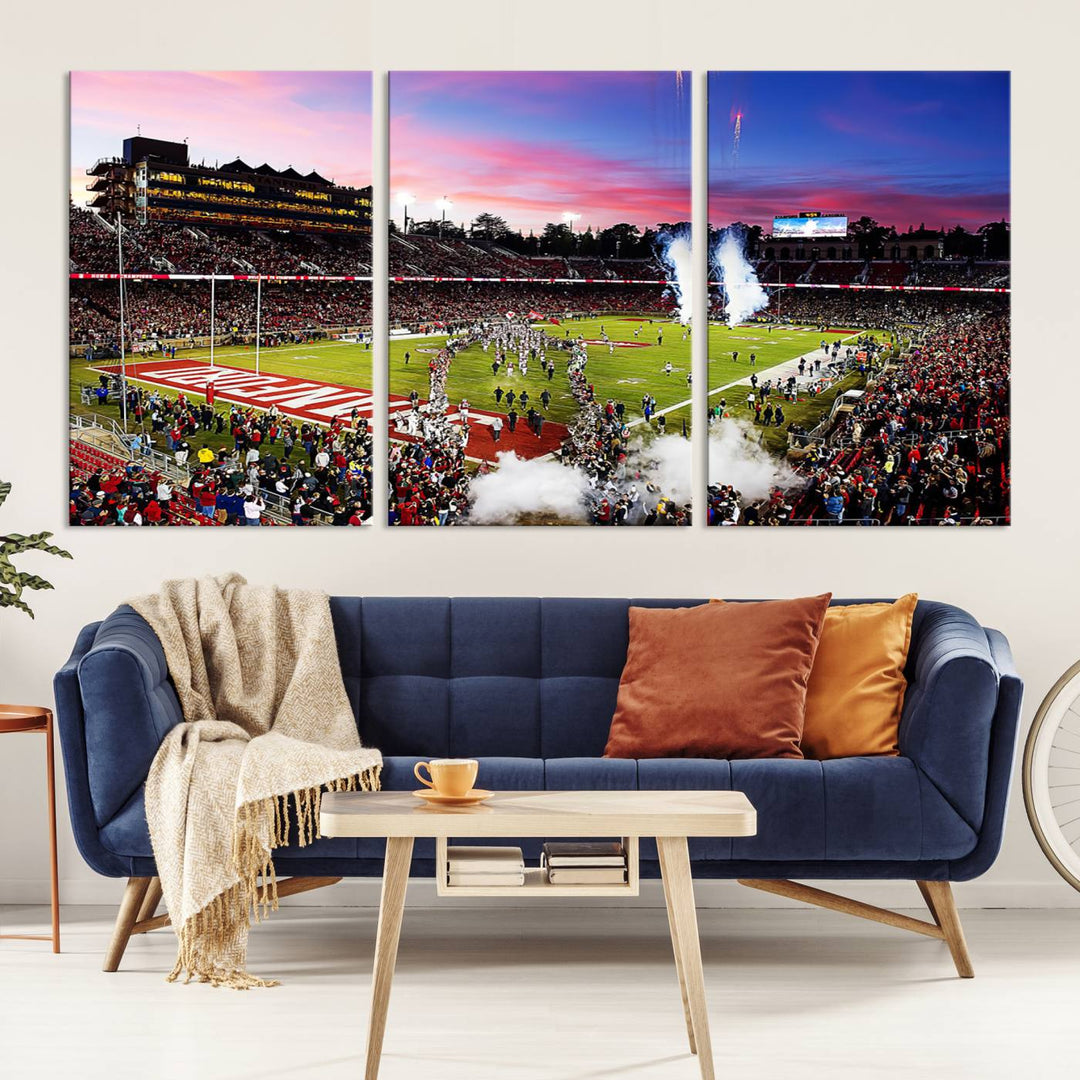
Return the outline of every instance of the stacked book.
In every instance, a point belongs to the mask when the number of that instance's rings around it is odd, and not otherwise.
[[[627,855],[621,841],[606,842],[550,842],[543,845],[542,863],[548,883],[555,885],[573,884],[592,885],[622,884],[627,882]]]
[[[525,881],[524,862],[521,847],[508,847],[449,846],[447,850],[448,866],[448,886],[523,886]]]

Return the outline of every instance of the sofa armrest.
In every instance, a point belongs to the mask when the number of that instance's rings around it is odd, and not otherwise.
[[[84,731],[84,718],[78,680],[78,664],[92,646],[100,623],[93,623],[81,629],[70,657],[53,678],[57,728],[64,764],[63,775],[67,793],[67,803],[73,832],[79,852],[90,866],[99,873],[114,877],[129,876],[131,871],[130,861],[117,856],[103,847],[94,817],[90,794]]]
[[[1019,737],[1024,685],[1015,667],[1007,639],[998,630],[987,629],[985,633],[999,676],[998,699],[992,729],[984,816],[976,848],[969,854],[950,863],[949,876],[952,881],[970,880],[986,872],[993,863],[1001,847],[1007,814],[1010,785]]]
[[[999,673],[986,633],[970,614],[947,604],[920,601],[917,607],[908,666],[909,681],[899,733],[900,754],[910,757],[958,814],[977,833],[982,827],[986,802],[992,728],[998,701]]]
[[[181,705],[169,678],[163,648],[147,622],[131,608],[123,605],[100,624],[91,647],[76,664],[84,721],[85,752],[94,817],[98,827],[108,822],[127,802],[145,780],[154,757],[167,732],[182,720]]]

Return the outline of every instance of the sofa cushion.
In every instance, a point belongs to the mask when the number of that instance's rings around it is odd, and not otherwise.
[[[101,826],[121,810],[145,780],[158,747],[170,729],[182,720],[180,704],[170,682],[163,649],[146,621],[125,604],[101,623],[94,637],[94,646],[79,662],[79,682],[85,719],[85,750],[90,791],[96,823]]]
[[[627,650],[629,607],[683,607],[700,605],[700,600],[661,600],[530,598],[330,598],[346,690],[356,707],[361,738],[388,756],[601,756],[606,742]]]
[[[784,601],[712,604],[687,610],[629,608],[630,642],[604,756],[613,757],[799,758],[807,687],[830,594]]]
[[[754,837],[734,838],[731,858],[762,860],[906,860],[958,858],[974,847],[975,835],[908,758],[859,757],[827,761],[753,760],[731,761],[731,788],[745,793],[758,812],[758,832]]]
[[[630,759],[610,759],[594,757],[549,758],[544,762],[545,788],[549,790],[636,790],[639,785],[638,762]]]
[[[660,759],[642,759],[637,762],[639,787],[643,790],[731,790],[731,766],[729,761],[718,759],[692,759],[664,758]],[[732,838],[719,837],[710,838],[689,838],[689,851],[692,859],[730,859]],[[647,837],[641,841],[640,857],[644,860],[657,859],[655,840]]]
[[[479,786],[499,790],[742,790],[758,810],[758,834],[747,838],[690,838],[690,849],[693,860],[900,861],[950,859],[968,854],[975,845],[975,834],[910,759],[865,757],[819,761],[787,759],[735,760],[686,759],[514,758],[480,758]],[[144,812],[143,786],[101,830],[102,843],[114,854],[127,857],[153,857]],[[322,838],[304,848],[291,845],[279,853],[290,858],[382,858],[385,842],[379,838]],[[416,787],[413,769],[419,757],[386,757],[382,774],[383,790],[408,791]],[[539,857],[540,839],[491,838],[462,841],[468,843],[518,843],[531,861]],[[431,840],[416,842],[415,857],[433,858],[434,846]],[[641,857],[648,861],[656,858],[654,841],[642,839]]]

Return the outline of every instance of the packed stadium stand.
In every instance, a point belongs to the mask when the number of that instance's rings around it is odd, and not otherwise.
[[[865,263],[849,261],[831,261],[819,260],[813,264],[806,277],[807,281],[817,284],[849,284],[855,281],[865,269]]]
[[[370,286],[362,282],[269,282],[262,287],[261,327],[263,334],[304,333],[370,326]],[[209,284],[204,282],[128,281],[125,299],[126,332],[128,345],[160,340],[187,342],[210,333],[210,305]],[[110,344],[119,340],[119,286],[111,281],[71,281],[69,301],[71,345]],[[256,329],[256,287],[254,281],[218,282],[215,299],[215,330],[218,335],[252,336]]]
[[[655,261],[614,259],[604,259],[605,267],[610,271],[611,275],[618,279],[635,279],[664,280],[667,276],[667,271]]]
[[[370,237],[356,234],[315,234],[150,221],[145,226],[127,222],[123,227],[124,271],[131,273],[173,273],[371,275]],[[115,224],[94,212],[71,205],[69,209],[69,256],[71,272],[112,273],[118,269],[118,243]]]
[[[491,241],[439,238],[425,235],[392,233],[390,239],[390,271],[392,276],[496,277],[527,279],[549,279],[553,278],[663,280],[666,274],[655,261],[642,259],[605,259],[597,257],[573,256],[568,257],[520,254]]]
[[[952,260],[948,261],[923,261],[916,265],[916,283],[925,286],[938,286],[977,287],[992,288],[1009,286],[1010,268],[1008,263],[970,260]]]
[[[911,276],[911,270],[908,264],[904,262],[873,260],[870,264],[865,283],[871,285],[894,286],[905,284]]]
[[[72,438],[69,445],[69,464],[72,492],[69,509],[70,524],[78,524],[85,509],[80,503],[95,504],[104,512],[94,517],[92,524],[115,523],[117,512],[123,513],[123,507],[127,501],[140,503],[140,511],[145,509],[146,502],[119,489],[129,486],[132,462]],[[218,526],[221,522],[198,513],[190,494],[179,486],[174,486],[160,524],[208,526]],[[136,466],[135,484],[138,489],[154,490],[161,478],[161,474]]]
[[[812,265],[808,262],[779,262],[774,262],[768,268],[758,275],[759,279],[763,284],[784,283],[792,283],[802,281]]]
[[[425,284],[419,288],[414,284],[392,282],[390,286],[390,312],[392,326],[406,326],[413,330],[434,325],[448,326],[459,322],[513,312],[523,314],[534,311],[543,315],[584,314],[607,312],[669,312],[674,305],[670,293],[661,286],[641,285],[550,285],[528,282],[482,283],[447,282]]]
[[[764,499],[745,504],[723,477],[714,477],[709,489],[709,524],[804,525],[995,525],[1008,523],[1010,515],[1010,328],[1008,302],[1005,296],[969,294],[807,293],[797,299],[809,322],[844,324],[855,307],[871,307],[875,315],[860,310],[859,321],[880,327],[910,323],[911,350],[875,366],[864,392],[840,409],[836,407],[814,432],[794,434],[788,465],[800,479],[787,481]],[[918,322],[911,318],[913,301],[919,304]]]

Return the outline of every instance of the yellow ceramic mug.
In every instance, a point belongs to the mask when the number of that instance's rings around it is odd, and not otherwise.
[[[453,797],[465,796],[473,787],[478,773],[478,761],[474,759],[451,759],[434,759],[429,762],[418,762],[414,768],[414,775],[418,781],[442,795]],[[430,779],[425,779],[420,772],[422,768],[427,770]]]

